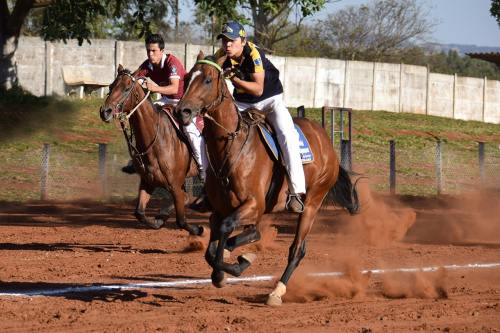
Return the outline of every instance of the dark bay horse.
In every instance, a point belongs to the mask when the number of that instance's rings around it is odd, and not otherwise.
[[[236,264],[225,263],[223,255],[225,249],[232,250],[237,247],[259,240],[260,236],[256,227],[264,213],[283,208],[283,204],[287,189],[284,168],[280,163],[274,161],[263,142],[257,128],[255,114],[251,117],[245,116],[248,112],[239,112],[226,85],[220,66],[224,59],[220,59],[218,63],[203,58],[201,52],[197,62],[190,72],[191,80],[184,96],[176,107],[176,116],[187,124],[191,118],[199,114],[203,115],[205,120],[204,133],[210,165],[206,180],[206,189],[213,211],[210,220],[211,231],[210,242],[205,255],[206,260],[213,269],[211,277],[214,286],[222,287],[225,272],[238,277],[251,263],[255,255],[240,255]],[[293,119],[300,126],[310,144],[314,157],[314,162],[304,165],[307,191],[304,211],[299,217],[294,240],[289,250],[288,264],[276,287],[268,297],[267,305],[281,305],[281,297],[286,293],[286,285],[294,271],[305,254],[305,239],[315,221],[318,210],[327,196],[352,214],[358,213],[359,203],[356,189],[353,185],[347,172],[341,167],[325,130],[318,123],[305,119]],[[237,226],[247,224],[253,225],[236,236],[229,237]]]
[[[118,69],[118,75],[111,85],[109,94],[100,110],[101,119],[109,123],[114,117],[119,119],[125,136],[134,165],[140,176],[140,181],[137,205],[135,211],[135,216],[139,221],[153,228],[158,228],[162,226],[168,215],[161,215],[154,219],[146,216],[145,211],[153,190],[157,187],[165,188],[172,194],[176,215],[176,225],[194,235],[202,235],[203,227],[187,224],[185,217],[185,210],[186,194],[183,189],[185,177],[197,175],[197,168],[186,143],[181,139],[172,122],[164,112],[157,109],[144,91],[138,79],[120,65]]]

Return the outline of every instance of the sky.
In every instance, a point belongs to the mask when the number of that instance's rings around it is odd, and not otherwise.
[[[434,30],[433,38],[432,42],[447,44],[469,44],[479,46],[483,46],[500,47],[500,27],[489,11],[492,0],[416,0],[424,6],[431,8],[430,13],[432,19],[437,21],[437,25]],[[332,13],[339,9],[352,5],[357,6],[370,2],[367,0],[341,0],[327,4],[326,8],[316,16],[316,18],[325,17],[328,13]]]
[[[437,25],[434,33],[431,37],[433,42],[447,44],[463,44],[481,46],[500,47],[500,27],[494,18],[490,15],[489,11],[491,0],[416,0],[422,4],[430,8],[431,19],[437,21]],[[326,17],[328,14],[351,5],[358,6],[371,0],[331,0],[321,12],[314,15],[309,21]],[[181,17],[190,14],[193,6],[186,5],[183,14],[181,10]]]

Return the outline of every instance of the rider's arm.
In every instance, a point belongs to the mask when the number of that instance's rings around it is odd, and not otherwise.
[[[181,81],[177,78],[170,78],[170,84],[166,86],[161,86],[157,85],[154,83],[148,83],[147,87],[151,92],[155,93],[159,93],[163,95],[174,95],[178,93],[179,85],[179,81]]]
[[[265,71],[255,73],[250,73],[250,77],[253,81],[245,81],[235,76],[230,80],[233,84],[238,90],[242,90],[246,93],[256,96],[261,96],[263,92],[264,87]]]

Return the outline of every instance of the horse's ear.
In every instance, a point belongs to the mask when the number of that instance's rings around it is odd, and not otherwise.
[[[120,63],[117,70],[118,74],[122,72],[124,69],[122,65]]]
[[[197,61],[204,59],[204,54],[202,50],[201,49],[197,57]]]

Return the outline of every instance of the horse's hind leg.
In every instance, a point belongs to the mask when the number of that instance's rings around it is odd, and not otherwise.
[[[174,202],[176,213],[176,222],[177,226],[187,231],[192,235],[199,236],[203,233],[203,228],[204,227],[190,224],[186,223],[185,212],[185,193],[181,186],[173,188],[171,192]]]
[[[149,201],[151,197],[153,190],[152,188],[148,186],[141,180],[139,187],[138,200],[134,214],[138,221],[154,229],[159,229],[164,223],[164,221],[159,219],[148,218],[145,213],[146,208]]]
[[[294,240],[289,250],[288,263],[286,268],[280,280],[272,293],[268,296],[267,305],[271,305],[276,306],[282,303],[281,297],[286,293],[286,285],[295,270],[306,253],[306,242],[305,238],[310,231],[322,202],[324,195],[308,193],[303,213],[300,216]]]

